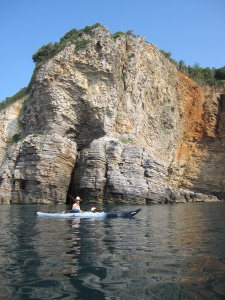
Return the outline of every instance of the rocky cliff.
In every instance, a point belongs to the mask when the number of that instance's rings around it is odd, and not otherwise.
[[[73,195],[79,194],[85,201],[132,203],[159,203],[197,201],[215,201],[225,198],[224,188],[225,184],[225,131],[224,126],[225,104],[225,89],[217,91],[209,87],[204,89],[198,86],[186,76],[182,74],[157,50],[156,46],[146,42],[143,38],[126,35],[113,38],[105,27],[100,26],[93,29],[91,36],[84,32],[79,38],[80,41],[89,41],[85,47],[77,50],[76,44],[71,42],[62,50],[51,58],[35,72],[27,99],[22,99],[10,107],[1,111],[0,119],[1,141],[0,198],[2,203],[62,203],[66,201],[68,192]],[[16,143],[10,142],[16,133],[21,139]]]

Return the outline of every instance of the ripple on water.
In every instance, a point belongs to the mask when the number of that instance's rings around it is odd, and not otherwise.
[[[225,281],[225,226],[224,221],[225,203],[209,204],[193,204],[182,205],[143,206],[141,211],[134,219],[84,220],[66,220],[46,218],[38,218],[33,215],[34,208],[30,206],[4,206],[0,212],[1,241],[0,246],[0,283],[2,298],[7,299],[99,299],[200,299],[223,299],[225,295],[224,287]],[[52,211],[60,211],[65,209],[52,206]],[[43,206],[39,210],[51,211],[49,207]]]

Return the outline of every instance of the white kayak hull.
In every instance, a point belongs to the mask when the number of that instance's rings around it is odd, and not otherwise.
[[[40,212],[36,212],[36,214],[37,216],[46,217],[66,218],[100,218],[105,218],[107,214],[104,212],[95,212],[97,213],[89,212],[71,213],[50,213]]]
[[[119,217],[124,218],[131,218],[137,214],[141,209],[135,209],[137,210],[128,211],[124,211],[118,212],[114,211],[108,212],[90,212],[70,213],[60,212],[62,213],[50,213],[40,212],[36,212],[36,215],[40,217],[47,217],[66,218],[115,218]]]

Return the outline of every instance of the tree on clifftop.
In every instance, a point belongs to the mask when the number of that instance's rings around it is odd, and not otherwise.
[[[222,80],[225,80],[225,66],[219,69],[216,69],[215,74],[215,78]]]
[[[52,43],[48,43],[48,44],[43,46],[34,54],[33,54],[32,58],[35,63],[43,62],[49,55],[51,53],[53,46],[53,44]]]

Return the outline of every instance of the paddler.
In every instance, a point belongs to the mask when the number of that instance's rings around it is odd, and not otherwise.
[[[72,208],[72,212],[75,213],[82,212],[81,208],[80,207],[80,201],[82,201],[78,195],[75,199],[73,197],[73,203],[74,201]]]

